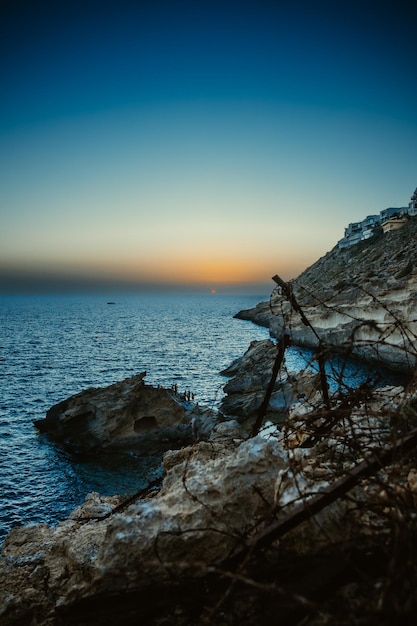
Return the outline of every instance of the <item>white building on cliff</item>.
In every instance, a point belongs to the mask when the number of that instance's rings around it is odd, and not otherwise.
[[[417,214],[417,187],[413,195],[412,194],[411,200],[408,206],[408,215],[412,216],[416,216]]]
[[[345,248],[356,244],[361,241],[373,237],[375,226],[382,226],[384,233],[401,227],[406,221],[406,216],[417,216],[417,187],[408,206],[409,207],[392,207],[382,210],[379,215],[372,215],[368,216],[362,221],[349,224],[345,230],[344,237],[338,243],[338,248]]]

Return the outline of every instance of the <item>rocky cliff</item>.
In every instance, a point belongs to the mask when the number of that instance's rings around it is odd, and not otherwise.
[[[417,338],[417,218],[412,218],[400,229],[383,235],[382,233],[348,248],[335,248],[319,260],[289,284],[290,294],[278,286],[274,291],[268,303],[261,303],[253,309],[241,312],[236,316],[269,327],[272,336],[279,337],[285,329],[295,345],[326,349],[335,348],[369,361],[382,362],[393,369],[410,372],[416,367]]]

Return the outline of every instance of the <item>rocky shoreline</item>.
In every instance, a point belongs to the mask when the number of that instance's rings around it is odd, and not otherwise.
[[[124,502],[120,496],[104,497],[95,492],[63,522],[52,528],[45,524],[16,528],[5,539],[0,562],[0,616],[2,625],[130,624],[136,619],[151,624],[180,624],[219,623],[215,608],[227,591],[230,580],[222,574],[225,568],[232,579],[251,545],[267,540],[272,519],[290,527],[278,544],[273,540],[249,559],[229,612],[241,624],[264,623],[244,614],[247,600],[258,604],[259,594],[244,577],[263,578],[270,567],[281,582],[289,560],[302,583],[303,593],[315,595],[302,575],[308,561],[320,555],[360,540],[367,551],[369,537],[386,541],[390,518],[383,514],[378,532],[372,529],[372,515],[365,505],[372,499],[383,502],[386,511],[396,509],[380,485],[395,485],[395,491],[417,504],[417,469],[410,458],[389,464],[375,482],[353,482],[348,492],[359,504],[353,508],[341,497],[322,507],[312,521],[294,522],[301,506],[305,513],[310,499],[332,491],[336,482],[365,462],[374,448],[389,449],[394,437],[403,436],[409,419],[417,421],[417,393],[397,386],[374,390],[366,387],[348,395],[332,394],[330,407],[324,407],[318,375],[307,372],[299,376],[286,372],[278,378],[264,425],[255,437],[249,431],[269,381],[277,345],[270,340],[252,343],[247,352],[224,372],[229,378],[221,412],[216,416],[198,407],[170,406],[178,402],[169,391],[146,386],[143,373],[104,389],[83,392],[52,408],[39,427],[60,444],[73,449],[74,443],[98,450],[99,443],[119,449],[153,450],[154,431],[171,435],[163,458],[164,480]],[[193,422],[193,442],[185,441],[183,430],[175,430],[180,437],[174,442],[172,428],[180,425],[190,427]],[[281,595],[268,594],[262,619],[266,620]],[[155,419],[145,428],[134,427],[151,414]],[[293,593],[289,586],[283,612]],[[106,436],[97,437],[101,423]],[[301,609],[297,600],[290,613]],[[334,553],[326,566],[331,570]],[[392,407],[396,406],[394,430]],[[310,606],[314,625],[316,612]],[[242,587],[250,586],[242,598]],[[187,594],[193,589],[194,601]]]
[[[385,366],[405,373],[414,371],[417,364],[417,218],[410,218],[402,229],[368,239],[346,249],[335,248],[319,260],[288,285],[290,294],[277,285],[269,302],[261,302],[255,308],[237,313],[235,317],[269,328],[272,337],[279,338],[285,330],[294,345],[313,349],[322,348]],[[293,298],[299,308],[295,310],[289,299]]]
[[[163,451],[163,479],[127,499],[90,494],[68,519],[52,528],[44,523],[13,529],[5,539],[0,560],[0,621],[3,626],[96,626],[142,624],[185,626],[201,624],[246,626],[272,623],[326,625],[412,623],[417,605],[417,515],[417,382],[413,375],[415,342],[413,308],[415,301],[416,274],[413,269],[383,292],[391,269],[381,269],[377,292],[362,280],[358,288],[360,262],[356,264],[355,284],[343,287],[338,283],[347,279],[335,268],[347,263],[346,250],[341,250],[342,260],[333,251],[294,282],[290,301],[282,289],[250,312],[238,314],[270,327],[272,335],[289,337],[293,343],[319,348],[317,361],[327,356],[329,347],[349,347],[348,353],[384,363],[408,372],[407,386],[375,387],[370,380],[350,388],[341,376],[337,388],[331,388],[322,370],[291,371],[285,364],[285,345],[272,339],[252,343],[245,354],[225,369],[225,396],[217,413],[181,399],[174,391],[146,385],[144,372],[103,389],[89,389],[53,407],[35,426],[46,436],[71,451],[123,450],[143,454]],[[312,294],[302,286],[326,269],[329,280]],[[369,267],[371,249],[363,246],[352,256]],[[416,223],[404,237],[406,252],[411,254]],[[384,244],[400,246],[394,232]],[[375,327],[370,324],[371,314],[379,314]],[[355,309],[354,343],[350,326]]]

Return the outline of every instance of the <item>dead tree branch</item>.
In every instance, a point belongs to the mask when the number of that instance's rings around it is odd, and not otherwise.
[[[241,559],[248,551],[257,550],[266,547],[313,516],[332,503],[343,496],[355,486],[364,478],[370,476],[391,463],[401,455],[417,446],[417,427],[406,436],[386,448],[375,449],[370,457],[357,466],[340,479],[309,500],[299,504],[296,509],[283,518],[272,523],[257,535],[249,539],[244,547],[239,548],[237,552],[230,557],[231,562]]]

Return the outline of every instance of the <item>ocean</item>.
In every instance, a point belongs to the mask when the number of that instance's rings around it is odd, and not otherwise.
[[[245,352],[251,341],[269,338],[267,329],[233,317],[235,313],[268,299],[268,295],[133,295],[106,297],[100,295],[0,296],[0,544],[12,527],[41,522],[55,524],[62,520],[93,491],[106,495],[131,495],[161,475],[161,456],[141,458],[129,455],[72,456],[39,434],[32,422],[44,417],[50,407],[74,394],[91,387],[104,387],[146,370],[145,383],[167,387],[177,383],[179,393],[190,390],[199,404],[217,408],[223,396],[223,387],[228,381],[219,373]],[[344,379],[352,387],[373,374],[369,367],[343,363]],[[286,351],[286,365],[293,370],[302,369],[310,362],[311,352],[290,348]],[[333,362],[329,367],[330,385],[332,372]]]
[[[268,296],[207,295],[128,295],[124,296],[80,295],[0,295],[0,542],[13,526],[42,522],[54,524],[63,519],[93,490],[108,495],[133,493],[161,474],[160,457],[143,458],[106,456],[85,458],[73,457],[38,434],[33,422],[44,417],[49,407],[89,387],[103,387],[143,371],[147,372],[145,380],[148,384],[170,386],[176,382],[180,391],[190,390],[199,404],[217,407],[223,395],[222,389],[227,380],[219,372],[244,353],[251,341],[268,338],[268,331],[249,322],[232,318],[239,310],[251,307]]]

